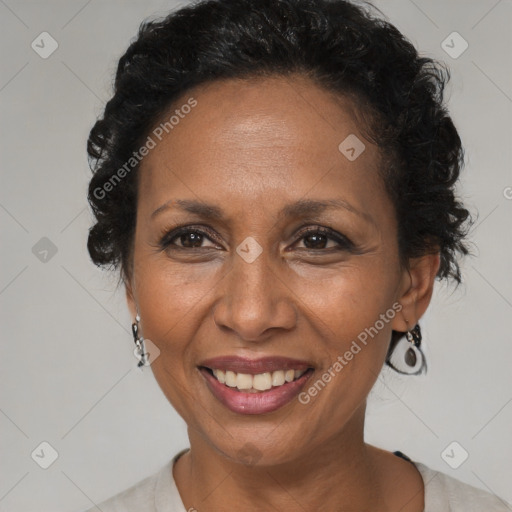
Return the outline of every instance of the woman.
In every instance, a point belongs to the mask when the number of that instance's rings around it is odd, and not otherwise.
[[[464,239],[471,218],[453,192],[464,159],[459,137],[443,103],[443,88],[449,75],[439,63],[421,57],[396,28],[362,8],[343,0],[210,0],[182,8],[161,21],[146,23],[119,62],[113,97],[91,132],[87,147],[94,170],[88,196],[97,220],[89,235],[88,249],[95,264],[118,268],[126,289],[140,365],[149,364],[163,392],[187,424],[190,445],[159,472],[99,506],[103,512],[261,510],[419,512],[508,510],[503,500],[415,462],[399,452],[392,453],[366,444],[363,436],[366,399],[384,363],[403,373],[419,373],[425,368],[419,323],[430,302],[435,278],[461,281],[457,258],[467,253]]]

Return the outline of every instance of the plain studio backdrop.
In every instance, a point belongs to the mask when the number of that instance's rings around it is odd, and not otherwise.
[[[180,449],[188,446],[185,424],[164,398],[149,369],[137,370],[123,289],[116,290],[116,276],[100,271],[90,262],[86,248],[87,232],[92,220],[86,201],[86,189],[90,175],[85,150],[88,133],[110,94],[115,65],[144,18],[163,15],[179,4],[171,1],[81,0],[0,0],[0,29],[2,49],[0,84],[1,120],[1,159],[0,220],[2,231],[0,284],[1,337],[0,446],[1,452],[0,511],[80,512],[156,471]],[[429,367],[426,377],[402,377],[385,369],[371,394],[366,427],[367,441],[390,450],[401,450],[411,458],[511,501],[512,345],[512,273],[511,42],[512,2],[508,0],[395,0],[374,2],[424,54],[446,61],[453,75],[447,93],[450,111],[466,148],[466,162],[460,195],[479,217],[471,236],[475,255],[463,264],[464,284],[456,289],[437,284],[432,304],[422,322]]]

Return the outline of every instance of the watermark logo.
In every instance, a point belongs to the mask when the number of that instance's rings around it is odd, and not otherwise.
[[[42,237],[32,248],[32,252],[42,263],[46,263],[50,261],[54,257],[58,250],[56,245],[47,237]]]
[[[469,453],[465,450],[463,446],[456,441],[452,441],[441,453],[441,457],[452,469],[456,469],[460,467],[469,457]]]
[[[48,469],[57,459],[59,455],[57,451],[51,444],[46,441],[43,441],[35,448],[31,454],[31,458],[43,469]]]
[[[468,42],[461,36],[458,32],[454,31],[445,38],[441,44],[441,48],[453,59],[457,59],[466,51],[469,46]]]
[[[49,58],[57,49],[59,45],[57,41],[47,32],[42,32],[32,41],[31,46],[34,51],[43,59]]]
[[[339,151],[350,161],[354,161],[365,151],[365,145],[355,134],[351,134],[341,142],[338,147]]]
[[[237,452],[237,456],[242,460],[244,464],[249,465],[253,465],[257,463],[261,459],[262,455],[261,451],[252,443],[247,443]]]
[[[263,249],[259,243],[252,237],[247,237],[237,246],[236,251],[247,263],[251,263],[255,261],[263,251]]]
[[[160,349],[152,341],[148,339],[144,339],[144,361],[143,366],[149,366],[159,357],[160,353]],[[142,353],[140,347],[136,347],[134,350],[134,355],[137,360],[141,361],[142,357]]]

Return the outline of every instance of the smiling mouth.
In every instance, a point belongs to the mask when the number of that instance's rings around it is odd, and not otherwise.
[[[281,387],[301,378],[304,374],[313,372],[313,368],[303,369],[295,369],[279,370],[257,374],[248,374],[231,371],[205,367],[200,368],[208,373],[212,376],[220,383],[234,390],[244,393],[263,393],[272,389]]]

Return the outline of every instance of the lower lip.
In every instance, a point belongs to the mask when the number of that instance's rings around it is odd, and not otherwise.
[[[240,391],[222,384],[204,368],[200,368],[200,372],[205,379],[208,387],[214,396],[231,411],[242,414],[260,414],[269,413],[277,410],[289,403],[297,396],[312,373],[310,369],[296,380],[271,389],[267,391],[255,393],[251,393]]]

